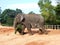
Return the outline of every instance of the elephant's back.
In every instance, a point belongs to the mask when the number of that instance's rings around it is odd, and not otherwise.
[[[26,17],[31,20],[37,21],[38,20],[44,20],[43,16],[39,14],[27,14]]]
[[[26,16],[33,18],[43,18],[43,16],[39,14],[27,14]]]

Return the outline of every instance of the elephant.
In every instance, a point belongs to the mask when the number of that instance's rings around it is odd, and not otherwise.
[[[17,25],[20,24],[24,27],[23,28],[21,32],[21,34],[23,34],[26,27],[30,35],[31,34],[32,35],[33,34],[31,30],[31,28],[38,27],[39,29],[39,33],[43,33],[47,34],[47,30],[46,32],[44,25],[45,21],[42,15],[36,14],[17,14],[14,20],[14,27],[16,30]]]

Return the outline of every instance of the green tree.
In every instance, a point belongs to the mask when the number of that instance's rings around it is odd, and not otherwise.
[[[54,6],[51,5],[51,0],[39,0],[38,4],[40,8],[41,15],[43,15],[47,24],[55,24],[56,16],[55,15]]]
[[[0,6],[0,23],[1,21],[1,11],[2,11]]]
[[[10,9],[5,9],[2,13],[0,17],[1,17],[1,21],[3,25],[9,25],[9,26],[13,25],[13,23],[15,16],[19,13],[23,13],[22,10],[18,9],[14,10]]]
[[[60,26],[60,4],[59,2],[55,8],[56,16],[56,24],[59,24]]]
[[[1,17],[2,22],[1,20],[2,24],[11,25],[13,24],[13,21],[16,14],[16,11],[14,11],[16,10],[6,9],[2,12]]]
[[[22,10],[20,9],[16,9],[16,13],[18,14],[19,13],[23,14]]]
[[[27,14],[36,14],[32,11]]]
[[[1,11],[2,11],[0,6],[0,14],[1,16]]]

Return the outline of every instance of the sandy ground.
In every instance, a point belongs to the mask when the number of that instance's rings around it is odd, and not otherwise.
[[[47,35],[45,34],[38,34],[38,31],[34,31],[34,30],[38,30],[36,29],[33,30],[34,35],[29,35],[28,33],[24,35],[20,35],[19,33],[15,34],[14,33],[14,28],[12,27],[0,26],[0,45],[60,45],[60,30],[56,30],[48,29],[48,34]]]

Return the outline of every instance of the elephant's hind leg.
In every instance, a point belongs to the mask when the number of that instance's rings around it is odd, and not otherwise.
[[[39,29],[39,33],[43,34],[43,33],[47,34],[47,32],[44,27],[45,26],[40,26]]]

